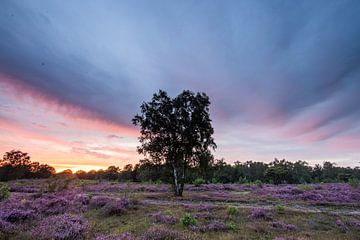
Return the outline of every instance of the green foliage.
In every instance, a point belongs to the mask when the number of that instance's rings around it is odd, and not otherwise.
[[[192,225],[196,225],[197,224],[197,220],[192,216],[193,215],[189,213],[185,213],[183,217],[180,219],[180,223],[181,222],[183,226],[187,227]]]
[[[204,179],[202,178],[196,178],[193,182],[194,185],[197,186],[201,186],[201,185],[206,183]]]
[[[275,206],[275,209],[277,213],[283,214],[285,211],[285,207],[283,205],[279,204]]]
[[[354,188],[358,188],[360,184],[360,182],[358,178],[355,178],[353,177],[349,179],[348,182],[349,185]]]
[[[239,212],[238,208],[234,206],[227,206],[226,211],[228,215],[237,215]]]
[[[216,145],[212,136],[214,132],[211,122],[209,111],[209,107],[210,103],[209,98],[205,93],[194,93],[190,91],[184,91],[174,98],[171,98],[165,91],[159,90],[159,92],[153,95],[152,100],[141,105],[141,114],[135,116],[132,120],[133,124],[141,127],[141,136],[139,137],[140,145],[138,149],[139,154],[150,156],[149,161],[155,164],[165,163],[171,167],[171,172],[173,176],[174,191],[176,196],[181,196],[186,177],[186,169],[190,168],[191,164],[199,164],[201,155],[205,152],[210,152],[210,149],[215,149]]]
[[[226,226],[228,230],[232,231],[236,231],[238,228],[237,224],[235,223],[227,223]]]
[[[263,185],[263,184],[261,180],[258,179],[254,181],[254,184],[261,188]]]
[[[46,191],[49,192],[56,192],[64,190],[68,188],[72,180],[73,179],[65,178],[54,177],[50,178],[46,181],[47,187]]]
[[[310,185],[306,184],[300,184],[302,185],[298,185],[298,189],[302,190],[303,191],[309,191],[313,189],[314,188]]]
[[[0,182],[0,201],[6,200],[6,199],[10,197],[10,190],[7,184],[5,183]]]

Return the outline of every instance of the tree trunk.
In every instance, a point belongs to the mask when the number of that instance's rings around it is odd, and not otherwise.
[[[182,196],[184,185],[184,177],[183,179],[184,173],[181,174],[174,164],[173,163],[173,168],[174,186],[174,192],[175,196]]]

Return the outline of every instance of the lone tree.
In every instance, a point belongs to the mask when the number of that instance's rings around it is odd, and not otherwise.
[[[176,196],[182,196],[187,168],[199,164],[201,157],[204,153],[210,153],[210,149],[215,150],[216,145],[212,136],[214,132],[209,114],[209,107],[210,103],[209,98],[205,93],[194,93],[190,91],[184,91],[175,98],[170,98],[165,91],[159,90],[158,94],[154,94],[151,102],[144,102],[141,106],[141,115],[136,115],[133,119],[133,124],[141,127],[141,135],[139,139],[141,146],[138,147],[139,154],[143,154],[156,164],[164,163],[172,169],[174,191]]]

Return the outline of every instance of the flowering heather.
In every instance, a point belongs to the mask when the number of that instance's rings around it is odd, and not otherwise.
[[[292,224],[288,224],[278,221],[274,221],[269,224],[275,229],[285,231],[293,231],[297,229],[297,227],[296,226]]]
[[[33,210],[27,210],[12,208],[9,209],[0,211],[0,219],[13,223],[20,222],[27,220],[34,219],[36,216]]]
[[[263,219],[268,220],[272,219],[272,216],[270,215],[268,210],[263,208],[253,208],[250,213],[249,218],[253,220],[259,219]]]
[[[315,204],[334,203],[342,204],[344,203],[359,204],[360,200],[360,188],[353,188],[347,184],[337,183],[328,184],[318,185],[314,184],[310,185],[309,190],[304,190],[303,186],[299,188],[295,185],[279,185],[281,186],[268,185],[256,191],[256,194],[260,196],[264,195],[274,198],[288,200],[307,201]]]
[[[107,196],[95,196],[91,198],[89,203],[89,207],[92,208],[100,208],[106,205],[107,203],[115,201],[114,200],[114,198]]]
[[[178,231],[167,228],[157,226],[149,229],[144,233],[141,239],[144,240],[183,240],[187,239],[185,235]]]
[[[193,231],[203,232],[216,231],[226,231],[227,229],[227,227],[225,223],[218,220],[215,220],[205,225],[197,226],[190,226],[190,229]]]
[[[66,212],[71,207],[71,203],[65,197],[61,197],[53,195],[54,196],[46,196],[35,200],[33,206],[41,213],[47,215],[61,214]]]
[[[207,204],[184,204],[183,207],[187,210],[201,212],[205,211],[209,211],[215,208],[216,208],[216,206]]]
[[[38,226],[35,227],[32,232],[33,239],[48,240],[46,239],[63,240],[75,240],[84,238],[84,234],[88,224],[86,220],[82,216],[65,214],[63,215],[53,216],[45,219],[40,222]]]
[[[120,235],[104,235],[96,237],[95,240],[135,240],[135,239],[131,234],[126,232],[127,233],[124,233]]]
[[[346,232],[348,229],[345,223],[339,219],[337,219],[335,223],[336,225],[341,231]]]
[[[110,215],[120,215],[124,213],[126,209],[130,204],[130,202],[128,198],[122,198],[116,200],[107,202],[103,207],[105,214]]]
[[[14,232],[15,230],[15,226],[11,223],[8,222],[1,219],[0,220],[0,231],[1,233],[10,234]]]
[[[178,220],[173,216],[169,215],[165,215],[160,212],[156,212],[158,213],[151,214],[152,219],[156,222],[158,223],[173,224]]]
[[[170,189],[169,185],[163,184],[153,184],[131,183],[132,184],[125,183],[121,183],[111,184],[108,182],[103,182],[105,183],[101,183],[94,185],[88,185],[84,187],[84,191],[85,190],[89,192],[168,192],[171,190]]]

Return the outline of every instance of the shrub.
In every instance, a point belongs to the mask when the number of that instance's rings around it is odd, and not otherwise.
[[[127,233],[124,233],[120,235],[104,235],[96,237],[95,240],[131,240],[135,239],[130,233],[126,232]]]
[[[95,196],[90,199],[89,204],[90,208],[100,208],[106,205],[107,203],[115,201],[114,200],[114,198],[107,196]]]
[[[123,214],[126,210],[127,206],[129,206],[130,202],[128,198],[123,198],[121,199],[109,202],[108,201],[104,207],[103,207],[105,214],[110,215],[119,215]]]
[[[178,231],[169,229],[167,228],[156,226],[158,227],[153,227],[149,229],[144,233],[142,238],[139,239],[148,240],[183,240],[188,239],[185,235]]]
[[[0,202],[7,199],[8,197],[9,199],[10,194],[10,190],[7,184],[0,182]]]
[[[306,184],[300,184],[302,185],[298,185],[298,189],[302,191],[309,191],[313,189],[314,188],[310,185]]]
[[[49,239],[60,240],[76,240],[84,238],[85,231],[87,227],[87,221],[82,217],[77,215],[63,214],[65,215],[60,215],[47,218],[41,221],[39,225],[32,230],[34,231],[31,232],[33,239],[45,240]]]
[[[279,213],[282,214],[285,212],[285,207],[282,205],[279,204],[275,206],[275,210]]]
[[[235,231],[239,228],[238,227],[235,223],[230,223],[226,224],[227,229],[231,231]]]
[[[358,178],[353,178],[353,177],[349,179],[348,183],[351,187],[356,188],[358,188],[360,184],[360,182]]]
[[[297,229],[297,227],[296,226],[292,224],[288,224],[278,221],[273,221],[275,222],[271,222],[270,225],[274,228],[278,230],[289,231],[293,231]]]
[[[1,219],[0,220],[0,232],[6,234],[10,234],[14,232],[15,230],[15,226],[12,224],[8,222]]]
[[[237,207],[231,206],[227,206],[226,211],[228,215],[237,215],[238,213],[239,212]]]
[[[271,215],[267,212],[269,211],[263,208],[253,208],[250,213],[249,218],[253,220],[259,219],[263,219],[268,220],[272,219]]]
[[[154,221],[158,223],[173,224],[178,220],[173,216],[169,215],[165,215],[160,212],[158,212],[151,215],[151,216]]]
[[[34,212],[35,211],[29,210],[18,209],[14,208],[15,209],[10,209],[6,211],[2,212],[0,218],[5,221],[13,223],[20,222],[31,219],[34,219],[36,216]]]
[[[202,178],[196,178],[193,182],[194,185],[197,186],[201,186],[201,185],[206,183],[204,179]]]
[[[260,188],[264,187],[263,186],[263,184],[261,180],[258,179],[254,181],[254,184]]]
[[[188,227],[186,226],[196,225],[197,222],[195,218],[189,213],[185,213],[183,217],[180,220],[182,224],[182,225]]]
[[[215,220],[205,225],[199,226],[191,225],[190,228],[193,231],[201,232],[218,231],[226,231],[227,229],[227,228],[226,224],[218,220]]]

